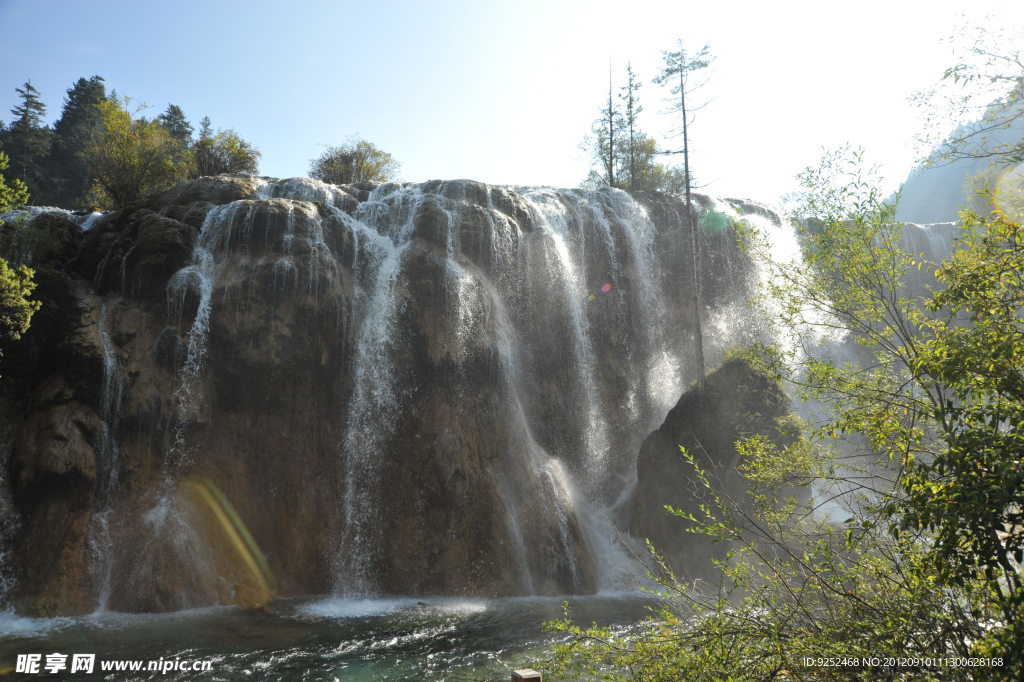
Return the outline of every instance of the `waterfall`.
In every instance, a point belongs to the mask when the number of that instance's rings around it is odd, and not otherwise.
[[[97,611],[108,610],[112,584],[113,558],[115,554],[114,540],[111,525],[113,519],[112,504],[116,496],[122,466],[119,440],[123,402],[126,388],[125,378],[121,368],[119,354],[110,336],[110,319],[111,301],[105,301],[101,304],[98,322],[98,329],[103,355],[103,381],[100,401],[102,425],[97,476],[97,508],[90,519],[88,529],[88,545],[92,580],[97,587]]]
[[[117,487],[121,464],[118,440],[118,435],[121,425],[121,410],[125,389],[125,379],[120,367],[120,357],[110,337],[109,320],[111,302],[105,301],[101,306],[98,322],[98,328],[103,355],[103,381],[101,395],[101,416],[103,428],[101,432],[99,478],[99,497],[102,505],[108,505]]]
[[[622,589],[631,562],[620,540],[640,443],[664,418],[694,376],[689,223],[679,199],[604,189],[594,191],[496,187],[468,181],[338,186],[302,178],[279,180],[222,177],[197,180],[159,209],[159,218],[192,237],[166,279],[166,302],[132,299],[130,258],[139,258],[146,244],[112,220],[90,222],[88,246],[98,250],[92,261],[115,273],[98,315],[103,384],[97,412],[102,426],[89,546],[101,608],[167,609],[221,602],[230,591],[215,579],[225,560],[207,518],[181,495],[181,483],[199,475],[224,491],[290,593],[381,594],[560,594]],[[728,229],[701,228],[708,361],[723,357],[729,346],[769,333],[748,307],[758,272]],[[701,198],[702,212],[772,221],[770,212],[747,204]],[[132,343],[123,345],[114,329],[136,311]]]
[[[551,190],[538,190],[526,193],[525,197],[535,212],[536,225],[544,255],[543,262],[555,288],[560,289],[564,309],[570,322],[571,344],[576,376],[581,385],[586,420],[583,426],[586,437],[586,448],[592,476],[598,477],[600,468],[609,454],[605,420],[601,410],[595,355],[589,324],[582,307],[587,295],[580,264],[574,254],[586,252],[586,234],[581,230],[574,233],[570,231],[570,221],[561,197]]]
[[[394,290],[404,249],[392,248],[375,268],[376,274],[369,294],[364,295],[366,306],[355,346],[354,373],[355,390],[350,405],[342,448],[345,473],[344,521],[346,530],[345,537],[338,550],[338,556],[347,556],[350,563],[348,577],[356,582],[347,589],[358,592],[369,589],[368,564],[374,551],[376,538],[371,535],[374,519],[372,514],[376,501],[365,494],[374,472],[374,462],[381,437],[387,432],[396,408],[396,393],[390,360],[394,331],[396,304]],[[366,551],[355,553],[344,552],[341,547],[365,547]]]
[[[687,380],[688,349],[665,321],[676,303],[656,246],[657,228],[643,205],[616,189],[591,192],[533,189],[516,192],[464,182],[377,186],[355,201],[360,192],[299,178],[262,184],[256,202],[241,200],[213,208],[206,216],[190,264],[175,275],[170,287],[180,311],[185,291],[196,299],[177,396],[182,412],[173,443],[185,452],[183,425],[199,411],[211,316],[218,314],[217,282],[231,246],[247,252],[261,202],[289,201],[276,269],[291,269],[304,256],[311,274],[317,261],[330,260],[351,273],[352,290],[345,314],[349,322],[342,346],[351,349],[343,383],[349,387],[337,445],[342,496],[327,515],[333,536],[331,566],[334,591],[362,595],[380,590],[379,568],[388,558],[387,516],[395,507],[380,499],[391,467],[387,454],[395,445],[396,431],[414,408],[421,386],[409,383],[405,368],[417,351],[404,344],[410,310],[426,305],[439,328],[429,351],[449,359],[459,385],[493,381],[507,406],[498,423],[508,423],[512,440],[495,447],[526,452],[526,461],[494,474],[502,488],[527,486],[527,492],[501,492],[513,520],[503,524],[509,545],[521,553],[537,542],[552,543],[568,591],[585,590],[585,564],[621,552],[609,544],[613,514],[600,514],[621,499],[633,473],[629,457],[617,456],[622,449],[636,448],[646,432],[664,416]],[[481,351],[480,340],[495,337],[498,371],[486,378],[468,370]],[[430,295],[410,288],[423,263],[425,244],[439,264]],[[520,564],[515,570],[521,589],[532,592],[542,580],[556,581]],[[297,220],[312,237],[313,251],[301,257],[294,251]],[[340,230],[351,245],[351,254],[330,251],[325,229]],[[523,518],[547,518],[550,531],[522,527]],[[511,195],[521,209],[513,219],[503,204]],[[610,357],[617,366],[610,377],[606,364]],[[713,234],[706,247],[720,249]],[[313,274],[306,288],[315,295]]]

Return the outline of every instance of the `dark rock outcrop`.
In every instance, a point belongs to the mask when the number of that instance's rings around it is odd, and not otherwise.
[[[735,444],[739,439],[762,434],[779,448],[791,444],[798,434],[790,420],[789,400],[776,380],[757,370],[744,358],[732,358],[708,375],[704,390],[695,387],[683,394],[662,425],[644,440],[637,462],[638,482],[632,505],[632,530],[637,536],[649,539],[681,579],[714,576],[710,559],[723,555],[726,547],[712,544],[707,537],[685,531],[691,522],[670,514],[664,507],[668,505],[701,518],[698,505],[707,499],[693,467],[681,454],[682,446],[702,470],[718,493],[729,499],[741,501],[747,488],[746,481],[737,469],[741,462]]]

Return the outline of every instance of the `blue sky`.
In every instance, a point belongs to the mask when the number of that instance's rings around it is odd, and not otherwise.
[[[59,114],[64,91],[79,77],[100,74],[110,87],[159,113],[171,102],[181,106],[195,126],[204,114],[218,127],[231,127],[262,151],[261,173],[280,177],[303,175],[325,144],[339,144],[353,134],[367,138],[399,159],[405,181],[465,177],[498,184],[574,186],[586,175],[590,159],[579,147],[606,96],[609,58],[619,85],[628,59],[642,79],[643,128],[667,146],[674,119],[664,112],[663,92],[650,82],[660,64],[659,50],[672,47],[677,37],[695,48],[708,42],[717,58],[698,97],[707,101],[692,129],[695,177],[713,193],[773,201],[793,186],[793,174],[817,159],[822,148],[850,142],[864,146],[894,184],[904,177],[914,160],[913,137],[922,119],[906,98],[914,91],[934,84],[953,57],[941,40],[952,33],[966,11],[976,21],[983,13],[957,2],[662,2],[568,2],[560,0],[392,2],[139,1],[0,0],[5,57],[0,62],[0,119],[9,121],[17,87],[29,78],[42,93],[51,121]],[[1024,3],[988,2],[983,9],[992,25],[1024,20]]]

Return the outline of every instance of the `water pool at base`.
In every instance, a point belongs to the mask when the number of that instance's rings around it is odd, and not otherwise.
[[[543,622],[561,617],[566,600],[576,622],[629,627],[649,615],[647,607],[658,602],[645,595],[631,593],[582,597],[542,597],[493,599],[441,598],[354,599],[331,597],[279,600],[264,612],[222,607],[153,615],[98,613],[78,618],[32,619],[0,612],[0,670],[9,673],[0,679],[167,680],[508,680],[513,669],[536,665],[547,656],[556,636],[543,632]],[[159,661],[183,662],[210,661],[210,671],[101,671],[103,661]],[[96,654],[94,673],[49,673],[42,669],[48,654]],[[42,654],[40,673],[23,677],[14,670],[18,654]]]

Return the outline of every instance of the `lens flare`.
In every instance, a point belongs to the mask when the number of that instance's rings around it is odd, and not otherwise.
[[[612,288],[612,284],[610,283],[604,283],[600,288],[601,293],[608,293]]]
[[[993,204],[1007,219],[1018,224],[1024,221],[1024,164],[1018,164],[1008,168],[1001,173],[993,188],[992,199]]]
[[[721,232],[729,228],[730,224],[728,216],[724,213],[714,210],[710,210],[701,217],[700,222],[701,229],[707,232]]]

